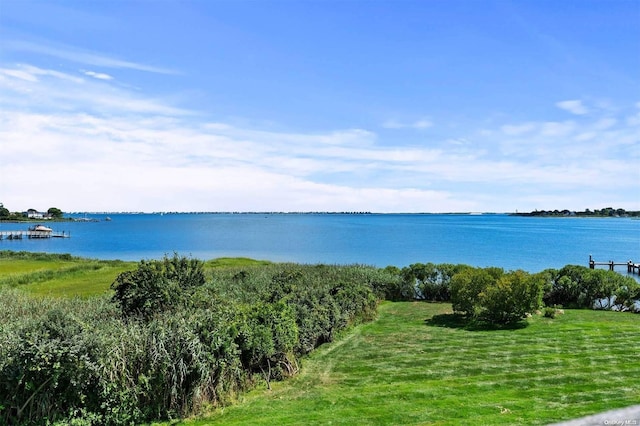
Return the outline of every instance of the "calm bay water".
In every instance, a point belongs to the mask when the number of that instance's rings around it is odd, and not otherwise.
[[[202,259],[239,256],[260,259],[306,263],[350,264],[357,263],[379,266],[395,265],[401,267],[417,262],[462,263],[478,266],[498,266],[507,269],[522,269],[535,272],[551,267],[557,268],[569,264],[587,265],[590,253],[598,261],[625,262],[630,259],[640,263],[640,221],[626,218],[537,218],[500,215],[430,215],[374,214],[368,215],[304,214],[110,214],[112,221],[104,221],[105,215],[88,215],[100,222],[68,222],[51,224],[55,231],[71,232],[71,238],[15,241],[0,240],[0,250],[64,253],[91,258],[133,260],[158,258],[174,252]],[[29,225],[2,223],[0,230],[25,229]]]

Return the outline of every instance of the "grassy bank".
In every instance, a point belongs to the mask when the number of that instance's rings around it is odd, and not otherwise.
[[[68,255],[3,251],[0,254],[0,286],[16,287],[30,294],[41,296],[66,297],[86,297],[108,293],[111,284],[121,272],[134,269],[136,262],[110,261],[94,260],[75,257]]]
[[[188,424],[198,425],[221,424],[459,424],[470,421],[476,424],[543,424],[640,403],[640,364],[636,351],[640,344],[640,316],[601,311],[571,310],[553,320],[537,316],[529,319],[527,327],[499,330],[469,330],[460,327],[447,304],[398,302],[381,304],[378,321],[360,326],[342,340],[320,348],[307,359],[299,376],[287,382],[274,384],[271,391],[255,391],[242,398],[239,404],[216,412],[206,419]]]
[[[137,262],[95,260],[84,258],[74,257],[67,254],[56,254],[4,251],[0,251],[0,286],[18,287],[27,293],[39,296],[65,297],[88,297],[111,292],[110,286],[121,272],[132,270],[136,268]],[[219,258],[206,261],[205,266],[208,270],[222,268],[257,266],[270,264],[270,262],[243,258]]]

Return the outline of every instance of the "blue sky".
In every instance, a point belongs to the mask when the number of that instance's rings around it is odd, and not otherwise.
[[[64,211],[365,211],[386,212],[519,211],[616,207],[640,211],[640,1],[625,1],[473,1],[304,1],[59,1],[3,0],[0,4],[0,201],[11,210],[57,206]]]

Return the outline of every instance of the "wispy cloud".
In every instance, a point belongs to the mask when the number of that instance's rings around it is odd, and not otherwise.
[[[112,57],[68,46],[55,46],[47,44],[20,40],[3,40],[2,49],[34,53],[58,58],[78,63],[100,67],[119,69],[130,69],[140,71],[163,74],[179,74],[176,70],[144,64]]]
[[[83,71],[83,74],[101,80],[113,80],[113,78],[111,75],[104,73],[100,73],[92,71]]]
[[[28,65],[17,65],[13,67],[0,68],[0,88],[5,91],[5,99],[0,99],[0,104],[5,103],[9,109],[18,107],[42,110],[47,108],[57,113],[65,110],[102,113],[108,112],[113,113],[155,114],[172,116],[190,114],[186,110],[174,107],[161,100],[143,96],[138,93],[113,85],[107,85],[101,84],[110,80],[101,75],[98,80],[95,75],[89,75],[92,79],[85,79],[79,76]]]

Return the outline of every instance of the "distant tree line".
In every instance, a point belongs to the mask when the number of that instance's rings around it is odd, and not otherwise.
[[[640,211],[630,211],[620,208],[615,209],[611,207],[606,207],[606,208],[590,210],[591,209],[586,209],[583,211],[571,211],[566,209],[562,210],[537,210],[526,213],[515,213],[512,215],[521,216],[531,216],[554,217],[567,217],[571,216],[584,217],[640,217]]]
[[[378,268],[358,265],[342,266],[283,264],[207,269],[202,261],[176,255],[159,260],[142,260],[135,270],[121,273],[112,284],[113,294],[84,300],[41,299],[28,296],[16,289],[0,289],[0,424],[106,424],[133,424],[161,419],[175,419],[199,412],[203,407],[224,405],[240,392],[297,374],[300,359],[323,343],[332,341],[350,326],[375,318],[380,300],[422,300],[451,302],[456,313],[473,321],[503,324],[518,322],[544,305],[589,308],[610,308],[633,311],[640,292],[637,281],[614,272],[575,266],[533,274],[522,271],[505,271],[500,268],[477,268],[465,265],[417,263],[401,269],[396,267]]]
[[[3,205],[3,203],[0,203],[0,220],[11,221],[19,221],[30,220],[28,212],[12,212]],[[46,213],[46,218],[57,219],[62,219],[64,214],[63,211],[56,207],[50,207]],[[38,211],[35,209],[28,209],[32,211]],[[42,217],[38,218],[42,220]]]

